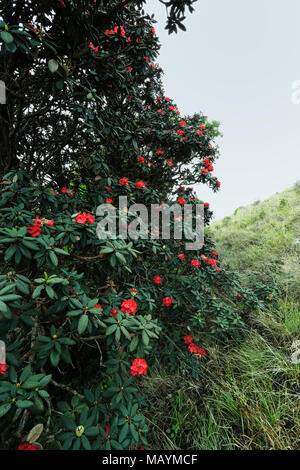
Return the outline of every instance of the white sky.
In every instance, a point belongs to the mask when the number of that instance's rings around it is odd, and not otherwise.
[[[166,95],[174,98],[182,115],[202,111],[211,120],[220,121],[223,137],[219,141],[221,155],[215,166],[215,174],[222,183],[221,190],[217,195],[202,184],[197,187],[198,196],[211,204],[216,220],[233,213],[236,208],[268,197],[293,185],[300,177],[300,106],[292,103],[292,85],[295,80],[300,80],[300,0],[294,0],[217,0],[200,0],[194,4],[195,10],[193,14],[188,13],[184,24],[188,31],[170,35],[164,30],[166,17],[165,8],[158,0],[147,0],[147,11],[154,14],[158,22],[155,26],[162,45],[159,62],[164,71],[164,83]]]

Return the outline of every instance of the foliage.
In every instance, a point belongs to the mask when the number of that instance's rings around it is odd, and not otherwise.
[[[181,117],[174,101],[165,96],[161,81],[162,68],[153,63],[160,51],[152,20],[142,9],[143,3],[79,0],[12,1],[4,5],[0,25],[1,33],[0,78],[5,81],[8,103],[0,108],[1,134],[1,152],[0,247],[2,258],[2,274],[0,280],[0,337],[7,346],[7,374],[3,368],[0,383],[0,400],[2,443],[4,448],[15,448],[33,426],[43,421],[44,429],[41,439],[46,446],[67,449],[133,449],[147,444],[148,425],[142,410],[147,406],[138,388],[156,356],[162,361],[168,359],[161,338],[167,337],[169,348],[168,360],[172,368],[177,357],[174,351],[182,350],[187,365],[201,371],[200,360],[206,361],[202,348],[191,350],[182,343],[191,323],[198,331],[208,331],[216,339],[239,338],[243,332],[247,298],[257,308],[262,302],[252,291],[242,293],[246,303],[235,302],[241,287],[237,275],[221,268],[211,239],[206,236],[204,247],[193,252],[184,250],[185,241],[137,238],[129,241],[121,237],[107,241],[96,236],[96,226],[100,219],[96,209],[101,203],[114,204],[115,221],[123,221],[125,209],[116,207],[119,196],[126,196],[129,203],[160,204],[178,199],[194,205],[199,202],[193,189],[178,184],[206,183],[216,192],[221,184],[212,174],[218,154],[214,139],[218,133],[218,124],[209,122],[202,114]],[[193,2],[170,2],[171,32],[175,20],[180,28],[182,7]],[[211,221],[212,213],[206,203],[204,218],[206,226]],[[155,276],[162,278],[159,285],[152,280]]]

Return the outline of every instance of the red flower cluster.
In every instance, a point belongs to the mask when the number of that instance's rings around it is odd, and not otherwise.
[[[153,280],[154,284],[158,285],[162,282],[162,278],[158,275],[155,275],[153,278]]]
[[[194,259],[192,259],[190,264],[193,268],[194,267],[198,268],[200,266],[200,262],[198,260]]]
[[[76,217],[75,222],[79,224],[92,223],[94,223],[95,219],[94,216],[89,213],[81,213],[79,212]]]
[[[8,366],[4,363],[0,363],[0,374],[5,375],[6,375],[7,367]]]
[[[179,129],[178,131],[177,129],[177,134],[181,136],[185,135],[184,134],[184,131]]]
[[[112,308],[111,310],[111,314],[115,317],[116,316],[118,312],[116,308]]]
[[[165,297],[163,300],[163,304],[167,307],[169,307],[173,304],[174,300],[173,299],[169,297]]]
[[[108,204],[113,204],[113,200],[110,198],[106,198],[105,202]]]
[[[141,156],[137,158],[137,162],[141,163],[145,163],[145,161],[144,157]]]
[[[124,177],[125,178],[123,178],[119,180],[119,184],[126,186],[128,186],[128,179]]]
[[[205,356],[206,356],[206,351],[201,347],[197,347],[197,345],[193,343],[193,337],[190,335],[188,335],[184,337],[184,341],[188,346],[188,351],[193,354],[199,355],[201,358]]]
[[[136,181],[135,187],[136,185],[136,189],[142,189],[146,187],[146,184],[141,180],[137,182]]]
[[[32,444],[28,443],[23,443],[18,446],[18,450],[38,450],[38,448]]]
[[[65,193],[69,194],[69,197],[74,197],[74,194],[72,193],[71,192],[68,188],[64,187],[62,188],[61,189],[61,193],[63,194],[67,194]]]
[[[99,46],[95,47],[97,46],[94,46],[92,42],[89,44],[89,46],[94,52],[98,52],[99,50]]]
[[[133,377],[134,376],[146,375],[148,366],[146,361],[144,359],[137,357],[139,358],[134,359],[131,366],[130,371],[130,373]]]
[[[179,124],[180,127],[186,126],[187,125],[186,121],[182,120],[181,120]]]
[[[132,299],[126,299],[122,301],[121,308],[120,308],[122,312],[131,315],[135,315],[137,308],[137,303]]]
[[[116,26],[114,29],[110,30],[105,30],[105,34],[109,35],[114,34],[118,34],[119,30],[120,27],[120,33],[122,37],[125,37],[126,34],[124,29],[123,26]]]
[[[171,167],[173,166],[173,162],[169,160],[166,160],[166,164]]]
[[[32,237],[36,237],[39,236],[42,230],[42,225],[48,225],[53,226],[54,224],[54,220],[48,220],[44,218],[40,219],[37,215],[33,225],[31,226],[30,224],[28,227],[27,233],[29,233]]]
[[[179,197],[177,201],[178,203],[178,204],[182,206],[186,204],[186,199],[182,197],[180,197],[180,199]]]
[[[156,152],[156,154],[157,156],[165,154],[164,153],[164,151],[160,149],[159,148]]]

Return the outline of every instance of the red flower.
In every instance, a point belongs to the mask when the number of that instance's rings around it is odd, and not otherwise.
[[[201,130],[197,130],[197,133],[202,136],[204,135],[202,131]]]
[[[202,357],[206,356],[206,351],[201,347],[199,347],[198,350],[197,354],[201,356]]]
[[[214,259],[209,259],[208,261],[208,265],[209,264],[214,267],[216,267],[217,261]]]
[[[186,335],[184,338],[184,342],[187,344],[189,344],[193,342],[193,337],[190,335]]]
[[[115,317],[116,316],[118,312],[116,308],[112,308],[111,310],[111,314]]]
[[[211,253],[213,257],[217,257],[218,256],[218,252],[216,251],[215,251]]]
[[[79,224],[85,224],[86,220],[86,214],[84,213],[78,213],[76,217],[75,222]]]
[[[166,164],[171,167],[173,166],[173,162],[169,160],[166,160]]]
[[[132,67],[128,66],[126,68],[127,71],[131,71],[132,69]]]
[[[119,180],[119,184],[127,186],[128,184],[128,179],[124,177],[125,178],[123,178]]]
[[[145,183],[144,182],[140,180],[141,181],[136,182],[135,187],[136,185],[136,189],[142,189],[146,187]]]
[[[0,374],[5,375],[6,375],[7,365],[4,363],[0,363]]]
[[[212,172],[213,170],[214,172],[214,168],[212,164],[211,163],[208,167],[208,171]]]
[[[68,192],[68,188],[64,187],[62,188],[61,189],[61,193],[65,194],[66,193]]]
[[[32,444],[28,443],[24,443],[19,445],[17,450],[38,450],[38,448]]]
[[[203,161],[203,164],[206,166],[210,164],[210,160],[207,158],[206,157]]]
[[[103,309],[101,308],[103,307],[99,304],[96,304],[93,308]]]
[[[181,136],[184,135],[184,134],[183,130],[177,130],[177,134]]]
[[[93,215],[89,213],[81,213],[79,212],[76,217],[75,222],[81,224],[90,223],[94,223],[94,219],[95,220]]]
[[[190,343],[188,347],[188,351],[191,353],[196,354],[198,353],[198,348],[194,343]]]
[[[186,204],[186,199],[182,197],[178,198],[177,202],[182,206],[185,204]]]
[[[105,428],[106,436],[108,436],[110,427],[112,426],[109,425],[105,425]]]
[[[162,109],[159,109],[157,112],[163,115],[164,113]]]
[[[113,200],[110,198],[108,198],[104,201],[108,204],[113,204]]]
[[[85,213],[86,218],[86,222],[89,223],[94,223],[95,219],[93,215],[89,213]]]
[[[178,259],[183,260],[185,257],[185,255],[183,254],[179,254],[177,255]]]
[[[208,172],[208,169],[204,168],[202,168],[201,171],[202,172],[205,174],[209,173]]]
[[[121,311],[130,315],[135,315],[137,308],[137,303],[132,299],[124,299],[121,305]]]
[[[144,359],[137,357],[139,358],[134,359],[131,366],[130,371],[130,373],[133,377],[134,376],[146,375],[148,366],[146,361]]]
[[[204,205],[204,207],[208,208],[210,204],[207,202],[205,202]]]
[[[200,265],[200,262],[198,261],[199,260],[193,259],[190,264],[192,267],[197,267],[197,269]]]
[[[154,284],[158,285],[162,282],[162,278],[158,275],[155,275],[153,278],[153,280]]]
[[[140,156],[139,158],[138,156],[137,162],[141,163],[145,163],[145,161],[144,157]]]
[[[173,299],[169,297],[165,297],[163,300],[163,304],[167,307],[169,307],[173,304],[174,300]]]
[[[31,234],[32,237],[36,237],[39,236],[42,230],[41,228],[42,222],[41,220],[37,215],[33,225],[32,226],[30,225],[28,226],[27,233]]]
[[[157,156],[165,154],[164,153],[164,151],[159,149],[159,150],[156,151],[156,154]]]
[[[113,189],[110,187],[104,187],[105,190],[109,192]]]
[[[221,183],[219,182],[217,182],[217,186],[220,187],[221,185]]]
[[[179,124],[180,127],[186,126],[187,125],[186,121],[182,120],[181,120]]]

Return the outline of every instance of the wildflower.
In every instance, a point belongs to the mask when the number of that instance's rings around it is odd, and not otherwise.
[[[126,186],[128,185],[128,179],[127,178],[123,178],[119,180],[119,184]]]
[[[169,307],[173,304],[174,300],[173,299],[169,297],[165,297],[163,300],[163,304],[167,307]]]
[[[153,280],[154,284],[158,285],[162,282],[162,278],[158,275],[155,275],[153,278]]]
[[[194,343],[190,343],[188,347],[188,351],[191,353],[196,354],[198,353],[198,348]]]
[[[24,443],[19,445],[17,450],[38,450],[38,448],[32,444],[28,443]]]
[[[193,267],[198,267],[200,266],[200,262],[198,260],[194,259],[192,259],[190,265]]]
[[[184,338],[184,342],[187,344],[189,344],[193,342],[193,337],[190,335],[186,335]]]
[[[118,312],[116,308],[112,308],[111,310],[111,314],[115,317],[116,316]]]
[[[186,204],[186,199],[182,197],[180,197],[180,199],[179,197],[177,201],[178,203],[178,204],[182,206]]]
[[[121,305],[121,311],[130,315],[135,315],[137,308],[137,303],[132,299],[124,299]]]
[[[141,181],[136,182],[135,187],[136,185],[136,189],[142,189],[146,187],[145,183],[144,182],[140,180]]]
[[[146,375],[148,366],[146,361],[144,359],[137,357],[139,358],[134,359],[131,366],[130,371],[130,373],[133,377],[134,376]]]

